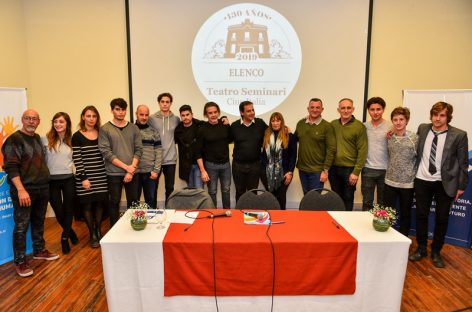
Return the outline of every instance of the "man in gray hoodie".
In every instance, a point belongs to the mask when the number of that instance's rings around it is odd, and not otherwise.
[[[180,122],[179,117],[173,114],[170,109],[173,101],[173,96],[169,93],[163,93],[158,96],[157,100],[159,104],[160,110],[154,114],[149,119],[149,125],[159,131],[162,147],[162,157],[161,170],[157,179],[156,188],[157,189],[160,176],[163,172],[165,180],[165,194],[166,202],[171,193],[174,191],[175,175],[177,159],[177,152],[175,144],[174,135],[175,129]]]

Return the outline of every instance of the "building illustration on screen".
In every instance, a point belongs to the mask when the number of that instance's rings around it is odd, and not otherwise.
[[[284,101],[293,89],[299,77],[302,59],[300,42],[294,29],[286,18],[276,11],[266,6],[252,3],[242,3],[226,7],[213,14],[201,27],[195,38],[192,50],[192,67],[195,80],[200,90],[207,100],[218,103],[224,112],[239,116],[239,103],[246,100],[252,101],[259,115],[270,111]]]
[[[263,25],[254,24],[250,19],[245,19],[243,23],[229,26],[228,29],[226,44],[226,50],[224,56],[226,58],[240,58],[246,55],[247,57],[270,58],[267,27]]]
[[[230,25],[227,28],[226,42],[222,38],[212,45],[210,51],[206,52],[203,58],[212,59],[224,58],[226,59],[251,60],[276,58],[281,59],[290,58],[290,54],[284,50],[283,46],[279,41],[274,39],[269,42],[269,32],[267,26],[253,23],[251,19],[247,18],[244,21],[238,24]]]

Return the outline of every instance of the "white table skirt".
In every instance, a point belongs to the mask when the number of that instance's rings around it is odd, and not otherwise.
[[[358,240],[356,291],[354,295],[318,296],[275,296],[274,301],[274,311],[286,312],[309,311],[337,311],[341,312],[352,311],[400,311],[401,300],[408,259],[408,251],[411,240],[392,229],[382,233],[374,230],[372,226],[372,215],[367,212],[330,212],[334,219]],[[110,311],[181,311],[185,312],[200,311],[216,311],[215,297],[191,296],[164,297],[163,255],[162,244],[166,229],[158,230],[155,224],[149,224],[144,231],[133,231],[125,214],[101,241],[103,267],[108,306]],[[271,296],[236,296],[234,297],[218,297],[218,305],[221,312],[270,311]],[[174,211],[168,211],[169,220]]]

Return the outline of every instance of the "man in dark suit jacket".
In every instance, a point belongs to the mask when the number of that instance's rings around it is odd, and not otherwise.
[[[408,257],[412,261],[417,261],[427,255],[428,219],[431,204],[434,196],[436,203],[436,217],[433,241],[431,247],[431,255],[434,266],[441,268],[446,267],[440,254],[447,230],[450,208],[454,200],[458,199],[464,192],[468,183],[468,140],[466,132],[449,125],[452,118],[453,106],[444,102],[438,102],[431,107],[430,114],[431,124],[421,124],[417,132],[419,140],[417,157],[418,169],[415,181],[416,207],[416,233],[418,249]]]

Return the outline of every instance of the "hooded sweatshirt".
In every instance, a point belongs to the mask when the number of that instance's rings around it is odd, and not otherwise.
[[[155,129],[159,131],[160,136],[162,145],[162,165],[169,165],[177,163],[177,152],[175,144],[174,135],[175,129],[180,122],[180,118],[176,116],[170,111],[169,116],[164,117],[160,111],[158,111],[149,118],[148,124]]]

